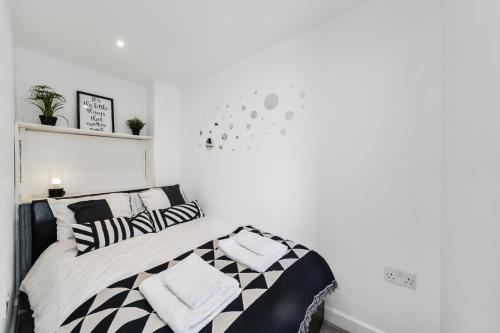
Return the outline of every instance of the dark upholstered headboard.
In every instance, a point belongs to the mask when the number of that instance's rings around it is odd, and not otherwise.
[[[49,205],[45,199],[40,201],[34,201],[30,204],[23,204],[19,206],[19,243],[20,247],[19,251],[20,257],[21,279],[25,276],[31,265],[41,254],[44,250],[57,240],[56,235],[56,219],[53,215]]]
[[[19,255],[20,281],[24,278],[33,263],[47,247],[56,241],[56,220],[52,213],[47,201],[35,201],[30,204],[23,204],[19,206]]]
[[[53,243],[57,241],[56,224],[56,220],[48,203],[47,200],[34,201],[30,204],[21,204],[19,208],[18,240],[18,269],[17,286],[22,281],[33,264],[40,255]],[[108,193],[131,193],[141,191],[145,189],[134,189],[136,190],[113,192]],[[63,197],[66,198],[77,198],[82,196]],[[107,193],[100,193],[94,195],[107,194]]]

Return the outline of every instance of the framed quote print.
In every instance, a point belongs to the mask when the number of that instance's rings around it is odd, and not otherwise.
[[[114,112],[113,99],[80,91],[77,91],[77,124],[79,129],[88,130],[95,132],[112,133],[114,132]]]

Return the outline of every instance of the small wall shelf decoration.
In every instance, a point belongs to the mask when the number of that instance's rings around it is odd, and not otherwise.
[[[65,97],[55,91],[50,87],[46,85],[35,85],[30,88],[30,94],[27,100],[31,104],[37,107],[41,114],[39,116],[41,124],[45,125],[54,126],[59,118],[56,117],[63,117],[67,122],[67,119],[60,115],[55,115],[58,111],[62,110],[66,102]]]
[[[126,122],[127,125],[131,131],[133,135],[138,135],[141,133],[140,132],[146,124],[140,119],[137,117],[133,117],[135,118],[128,119]]]
[[[78,128],[95,132],[108,133],[114,133],[114,110],[113,99],[80,91],[77,91],[77,116]]]

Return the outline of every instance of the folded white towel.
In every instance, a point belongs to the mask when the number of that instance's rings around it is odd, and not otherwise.
[[[241,292],[240,287],[223,287],[203,304],[196,309],[192,309],[173,294],[163,283],[161,273],[144,280],[139,286],[139,289],[160,318],[176,333],[197,333],[210,322],[235,299],[236,299]]]
[[[210,265],[197,255],[193,253],[162,274],[162,281],[173,293],[187,305],[192,308],[196,308],[200,306],[216,293],[223,287],[231,287],[238,288],[239,284],[235,279],[228,276]]]
[[[265,256],[269,255],[273,255],[275,253],[281,253],[283,250],[283,246],[286,249],[285,245],[271,239],[246,230],[242,230],[242,231],[235,235],[235,239],[238,244],[257,254]]]
[[[219,248],[230,258],[260,273],[264,272],[273,264],[286,254],[288,248],[282,244],[278,244],[282,247],[278,247],[275,252],[269,254],[264,256],[257,254],[242,246],[238,244],[234,237],[232,237],[227,239],[219,241]]]

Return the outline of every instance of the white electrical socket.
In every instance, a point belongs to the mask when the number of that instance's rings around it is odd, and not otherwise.
[[[387,267],[385,267],[385,280],[389,281],[390,282],[404,287],[412,289],[416,289],[416,274],[406,272]]]

